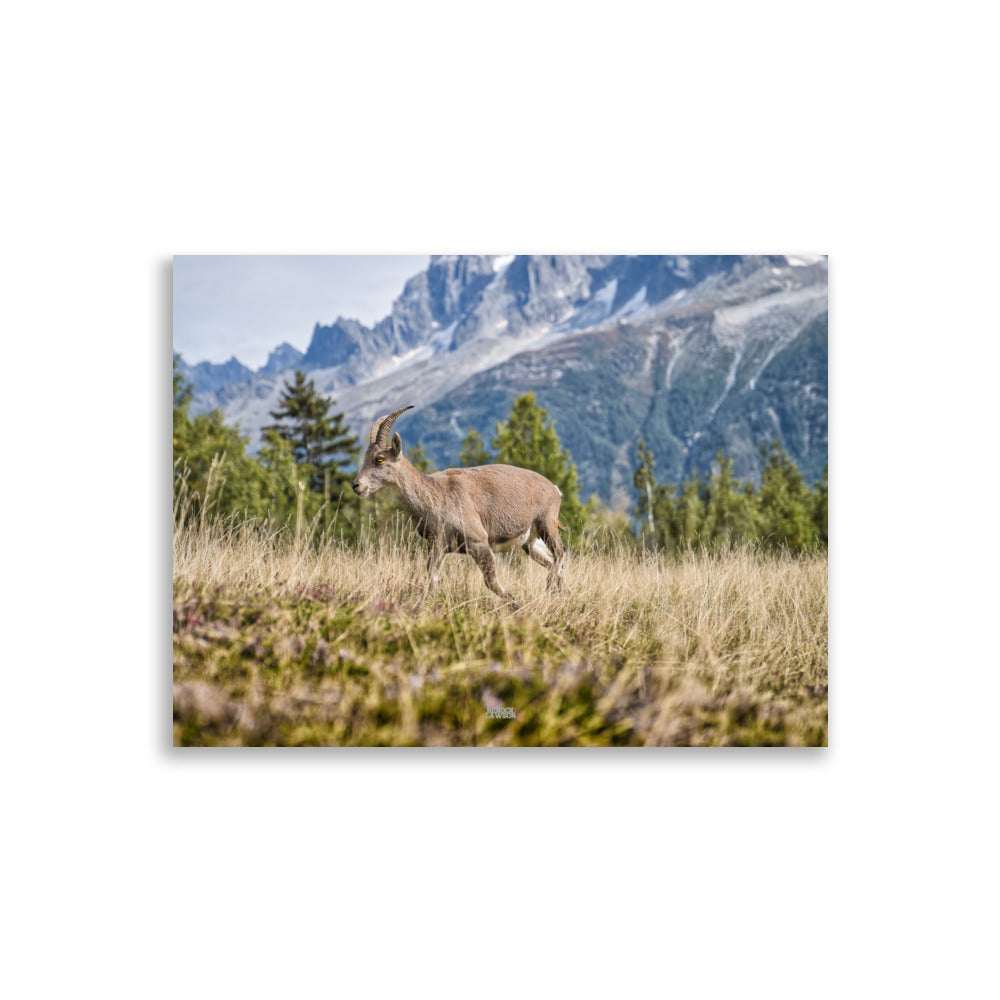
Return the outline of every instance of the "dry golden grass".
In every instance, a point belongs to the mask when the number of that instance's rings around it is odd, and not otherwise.
[[[207,524],[174,531],[175,741],[180,744],[447,745],[827,745],[827,561],[824,555],[791,558],[746,549],[717,555],[691,553],[677,560],[628,552],[577,555],[566,562],[567,593],[547,594],[545,571],[518,552],[499,561],[500,580],[521,602],[514,611],[485,589],[479,570],[464,556],[446,558],[441,589],[427,594],[424,548],[403,530],[364,548],[297,545],[259,528]],[[502,705],[516,710],[515,719],[487,719],[486,708]]]

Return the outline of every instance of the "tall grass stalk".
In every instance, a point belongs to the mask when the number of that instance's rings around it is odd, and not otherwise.
[[[174,557],[175,679],[175,738],[178,743],[305,744],[825,745],[827,738],[827,562],[825,554],[773,555],[748,546],[724,553],[687,552],[675,557],[606,544],[568,557],[565,573],[568,592],[549,594],[544,570],[517,551],[498,560],[501,581],[520,601],[516,611],[497,601],[468,557],[448,556],[439,590],[427,591],[425,546],[398,519],[352,548],[338,543],[332,530],[323,536],[256,524],[208,517],[184,518],[175,503]],[[516,710],[516,719],[503,721],[485,718],[492,699]]]

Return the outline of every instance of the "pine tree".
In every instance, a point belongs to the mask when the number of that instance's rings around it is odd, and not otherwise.
[[[653,468],[654,456],[641,436],[638,441],[636,454],[638,465],[633,478],[634,484],[638,492],[638,499],[635,511],[637,517],[646,522],[646,527],[644,531],[648,539],[652,541],[656,539],[655,495],[656,485]]]
[[[672,539],[678,547],[696,547],[703,541],[703,530],[707,513],[707,489],[700,476],[695,475],[684,482],[680,495],[672,512],[671,525]]]
[[[429,475],[437,470],[426,454],[422,443],[418,441],[412,448],[408,449],[407,455],[411,463],[421,472]]]
[[[813,493],[813,519],[819,539],[823,546],[828,545],[828,465],[824,467],[821,480],[815,483]]]
[[[679,545],[677,506],[678,508],[678,488],[676,484],[656,484],[654,491],[654,504],[656,531],[654,538],[654,546],[675,553]]]
[[[640,520],[639,536],[644,544],[659,550],[674,552],[685,544],[686,531],[699,531],[702,518],[699,511],[695,511],[689,494],[682,512],[681,497],[676,483],[661,484],[656,482],[654,472],[654,456],[644,440],[639,438],[636,455],[638,463],[633,479],[638,493],[634,513]],[[698,487],[696,482],[694,489],[696,505]]]
[[[189,411],[194,389],[178,368],[178,359],[175,355],[173,369],[173,445],[175,501],[183,499],[182,506],[191,512],[211,512],[218,516],[263,517],[268,515],[262,471],[258,463],[245,454],[247,440],[236,428],[226,424],[222,412],[217,409],[191,417]]]
[[[761,445],[760,452],[764,463],[759,494],[759,508],[761,520],[761,530],[765,544],[774,547],[786,547],[794,552],[814,548],[820,543],[813,515],[815,504],[814,498],[804,484],[802,477],[794,463],[775,439],[770,446]]]
[[[173,360],[173,447],[175,470],[175,476],[178,475],[176,467],[179,454],[184,452],[188,446],[191,426],[191,419],[188,411],[193,397],[193,386],[185,377],[180,370],[179,365],[180,356],[174,353]]]
[[[332,401],[317,392],[312,379],[307,380],[303,372],[296,369],[293,383],[286,382],[277,409],[269,414],[277,423],[265,427],[264,431],[273,431],[290,444],[296,464],[302,467],[310,489],[328,499],[348,493],[352,470],[360,454],[359,442],[344,422],[344,413],[329,414]]]
[[[301,473],[295,462],[291,445],[274,430],[266,430],[263,434],[263,444],[256,457],[264,473],[265,491],[269,506],[269,516],[276,522],[293,525],[298,503],[298,494],[297,485],[301,480]],[[315,511],[309,511],[310,517]]]
[[[584,544],[587,550],[593,552],[616,553],[633,550],[635,546],[635,538],[630,517],[627,511],[614,509],[603,503],[596,494],[592,494],[585,505]]]
[[[720,451],[708,482],[695,473],[680,486],[656,483],[653,473],[653,456],[641,438],[636,451],[637,464],[633,480],[638,494],[633,512],[638,519],[637,540],[672,553],[687,548],[727,549],[744,542],[758,542],[769,547],[805,552],[827,545],[827,516],[828,470],[812,490],[807,489],[796,466],[777,441],[759,448],[765,465],[759,492],[750,481],[741,482],[734,477],[732,460]]]
[[[579,538],[584,522],[584,509],[579,499],[579,487],[575,467],[568,452],[561,447],[558,436],[546,410],[536,403],[534,394],[530,392],[515,399],[507,420],[499,424],[492,445],[496,452],[496,462],[534,470],[547,478],[556,485],[562,495],[560,519],[569,531],[571,541]]]
[[[193,396],[193,386],[182,373],[179,366],[180,355],[175,353],[173,357],[173,409],[175,415],[180,414],[187,417],[187,410]]]
[[[716,464],[708,488],[708,497],[703,534],[707,543],[716,548],[730,548],[736,543],[752,538],[756,533],[755,513],[752,493],[747,492],[734,477],[732,460],[720,452],[716,456]]]
[[[463,467],[471,467],[489,464],[491,459],[482,438],[476,430],[470,429],[463,441],[459,457],[460,462]]]

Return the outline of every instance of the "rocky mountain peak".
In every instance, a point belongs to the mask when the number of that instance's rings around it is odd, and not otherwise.
[[[269,353],[267,361],[258,371],[267,374],[277,374],[300,366],[304,357],[303,353],[287,342],[283,343]]]
[[[304,367],[308,370],[340,366],[362,353],[366,337],[370,333],[369,329],[357,320],[338,317],[333,324],[326,326],[317,322],[314,327],[311,341],[302,361]]]

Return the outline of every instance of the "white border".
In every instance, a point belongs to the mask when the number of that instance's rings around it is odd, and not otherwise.
[[[8,954],[11,995],[68,996],[91,984],[102,996],[497,995],[623,996],[654,990],[671,995],[980,995],[987,976],[988,923],[979,912],[996,895],[988,761],[997,675],[987,622],[990,522],[992,451],[974,444],[991,416],[993,273],[984,140],[992,120],[982,25],[957,35],[947,18],[871,7],[579,5],[513,2],[503,7],[447,3],[369,7],[296,4],[265,12],[229,4],[18,10],[11,24],[4,273],[8,386],[6,487],[11,611],[5,660]],[[163,718],[168,629],[166,455],[169,255],[188,252],[510,252],[824,252],[831,253],[832,749],[812,752],[428,754],[179,754],[167,748]]]

